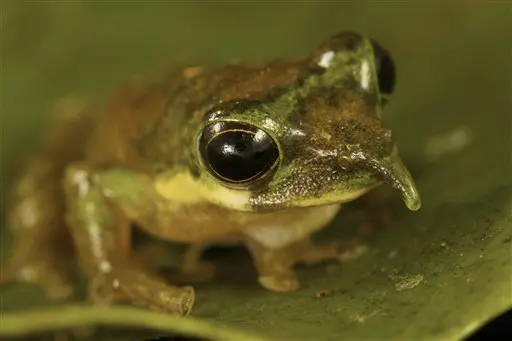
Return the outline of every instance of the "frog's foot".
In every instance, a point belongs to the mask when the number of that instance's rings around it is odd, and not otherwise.
[[[308,238],[292,246],[293,252],[296,256],[296,261],[302,263],[309,265],[316,264],[330,260],[344,261],[356,259],[367,251],[367,247],[356,241],[343,243],[339,242],[330,243],[326,244],[316,245]]]
[[[71,299],[75,294],[73,286],[69,280],[66,272],[63,266],[59,266],[56,260],[42,258],[37,260],[20,262],[14,261],[3,267],[0,284],[6,284],[14,282],[28,283],[37,285],[41,287],[49,298],[53,300],[62,300]]]
[[[271,291],[284,293],[287,292],[291,292],[295,291],[300,288],[300,283],[292,273],[280,273],[282,274],[264,275],[259,275],[258,281],[263,287]]]
[[[185,316],[189,314],[194,303],[195,296],[193,288],[188,286],[181,287],[171,286],[167,284],[159,278],[149,275],[141,269],[129,266],[118,267],[105,274],[100,274],[93,278],[89,290],[89,298],[94,304],[105,305],[128,301],[135,305],[153,310],[161,311],[167,313]]]
[[[312,243],[309,239],[305,239],[307,240],[298,243],[292,246],[293,252],[296,256],[296,262],[311,265],[317,264],[322,262],[334,259],[338,259],[341,253],[343,248],[341,243],[337,242],[320,245],[316,245]]]
[[[251,253],[256,265],[259,277],[258,278],[259,283],[265,288],[271,291],[278,292],[289,292],[296,291],[301,286],[295,276],[292,268],[295,262],[294,255],[288,247],[282,248],[269,248],[254,240],[248,239],[246,242],[247,247]]]

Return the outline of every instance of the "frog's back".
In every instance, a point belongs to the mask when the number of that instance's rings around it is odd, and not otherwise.
[[[173,78],[173,82],[163,82],[152,94],[154,100],[146,102],[150,105],[137,107],[130,103],[129,110],[111,110],[110,113],[126,115],[122,122],[139,122],[130,128],[123,128],[114,122],[115,129],[107,129],[111,132],[116,129],[123,132],[132,131],[130,139],[136,143],[123,145],[131,147],[132,153],[126,150],[125,159],[132,159],[131,165],[138,165],[138,170],[167,169],[176,165],[190,166],[194,159],[193,155],[195,151],[190,149],[205,116],[211,108],[220,103],[242,100],[264,101],[297,81],[302,75],[306,61],[276,61],[272,62],[232,63],[221,66],[207,66],[182,68]],[[113,157],[120,160],[118,156]]]
[[[1,282],[6,282],[15,278],[42,283],[54,289],[61,283],[63,287],[55,291],[63,293],[68,292],[60,266],[62,259],[70,259],[62,256],[72,251],[72,243],[66,227],[66,213],[63,177],[68,166],[76,162],[86,161],[92,165],[105,164],[130,165],[133,169],[142,165],[137,156],[137,150],[132,142],[144,129],[144,123],[151,123],[164,111],[169,89],[175,82],[170,81],[171,72],[165,75],[165,81],[143,80],[135,79],[111,94],[104,103],[94,103],[80,96],[67,96],[57,102],[50,127],[35,152],[27,158],[16,172],[16,178],[12,183],[8,205],[7,224],[17,242],[11,262],[3,274]]]
[[[86,146],[94,119],[93,111],[84,98],[79,96],[67,96],[57,102],[51,128],[43,138],[36,152],[27,158],[16,173],[17,177],[12,184],[9,200],[7,223],[16,241],[13,257],[3,273],[2,283],[15,279],[43,284],[51,296],[68,296],[72,289],[62,271],[63,259],[70,259],[72,242],[65,225],[65,205],[62,187],[62,178],[67,165],[84,158]]]

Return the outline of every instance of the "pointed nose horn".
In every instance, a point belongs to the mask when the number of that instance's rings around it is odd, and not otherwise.
[[[390,156],[380,160],[374,160],[372,163],[372,167],[376,174],[386,182],[399,191],[407,208],[413,211],[417,211],[421,206],[421,200],[415,184],[409,172],[396,152]]]

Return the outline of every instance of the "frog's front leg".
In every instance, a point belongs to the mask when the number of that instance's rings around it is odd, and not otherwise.
[[[296,262],[295,256],[289,247],[276,248],[268,246],[258,240],[248,236],[244,240],[247,247],[255,263],[258,273],[258,281],[263,287],[271,291],[280,292],[289,292],[297,290],[300,286],[299,282],[296,278],[293,269],[293,267]]]
[[[148,273],[134,262],[123,250],[123,241],[124,229],[129,228],[128,221],[149,220],[156,215],[156,204],[149,193],[150,189],[143,175],[123,169],[110,169],[99,171],[92,170],[85,165],[79,164],[67,168],[65,184],[68,212],[68,223],[76,247],[81,268],[90,280],[90,298],[97,303],[112,303],[120,293],[134,304],[186,316],[190,312],[194,299],[194,293],[191,287],[178,287],[170,286],[161,279]]]
[[[288,292],[297,290],[300,285],[293,272],[293,266],[302,263],[310,265],[329,260],[342,260],[345,252],[346,252],[341,243],[333,243],[316,245],[311,240],[309,236],[278,248],[266,245],[255,239],[248,237],[245,243],[251,253],[256,265],[259,276],[258,280],[261,285],[269,290],[277,292]]]

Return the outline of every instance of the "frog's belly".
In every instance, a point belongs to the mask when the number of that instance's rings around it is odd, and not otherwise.
[[[285,246],[299,241],[305,238],[314,232],[326,226],[336,215],[342,205],[332,205],[308,208],[301,211],[294,212],[297,218],[291,221],[284,219],[283,223],[280,223],[279,214],[277,213],[274,221],[257,222],[253,222],[243,231],[244,235],[252,239],[269,248],[281,248]]]
[[[142,229],[160,238],[175,242],[213,244],[231,244],[235,241],[250,238],[270,248],[279,248],[302,239],[325,226],[334,218],[341,206],[338,204],[334,205],[293,209],[267,213],[254,213],[227,211],[212,205],[200,207],[188,207],[184,206],[163,210],[155,218],[141,224]]]

